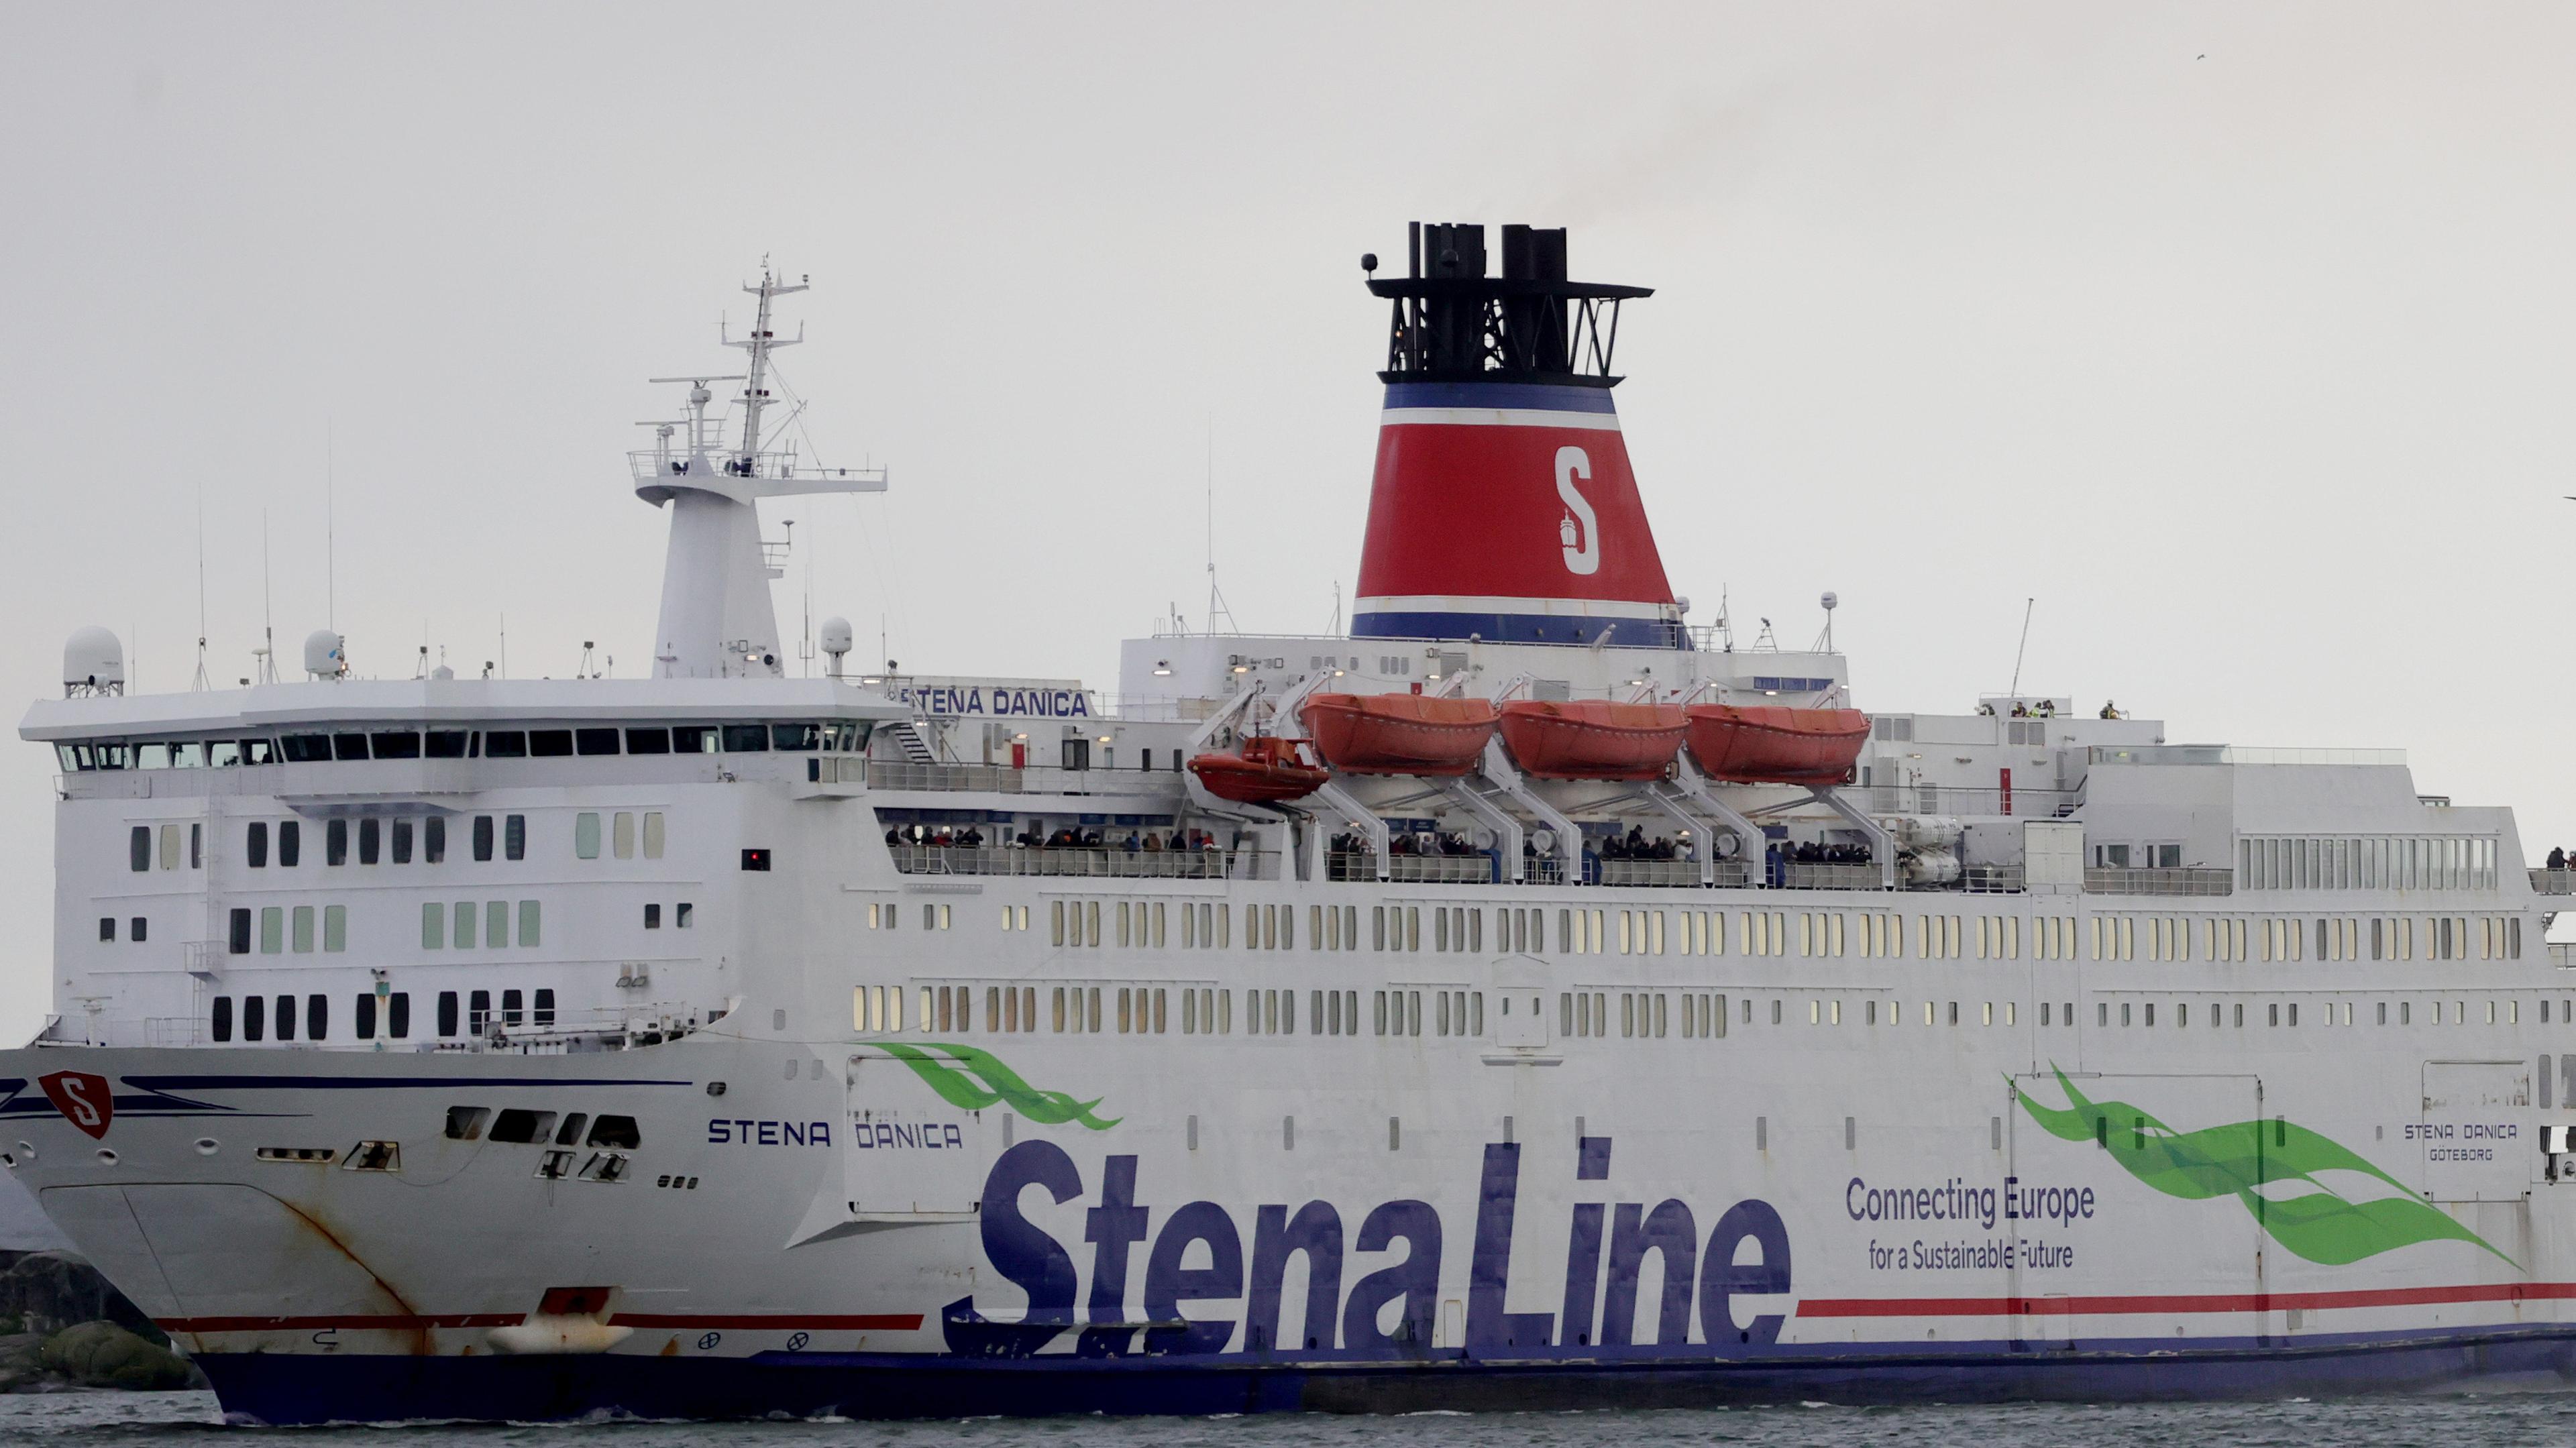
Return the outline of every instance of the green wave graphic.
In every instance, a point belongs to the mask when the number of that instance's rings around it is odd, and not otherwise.
[[[1051,1125],[1072,1121],[1097,1132],[1112,1128],[1124,1118],[1100,1120],[1091,1113],[1101,1100],[1078,1101],[1069,1093],[1036,1089],[989,1052],[969,1046],[947,1043],[911,1044],[879,1043],[881,1048],[908,1066],[943,1099],[962,1109],[979,1110],[1004,1102],[1035,1123]],[[946,1054],[948,1062],[933,1058],[932,1051]]]
[[[2253,1214],[2260,1229],[2299,1257],[2325,1265],[2343,1265],[2399,1248],[2438,1239],[2475,1243],[2519,1270],[2520,1265],[2351,1149],[2295,1123],[2273,1122],[2268,1143],[2260,1119],[2179,1133],[2131,1103],[2088,1101],[2053,1064],[2051,1068],[2071,1105],[2063,1110],[2042,1106],[2026,1092],[2017,1093],[2034,1121],[2062,1140],[2098,1142],[2134,1177],[2166,1195],[2193,1201],[2233,1195]],[[2354,1202],[2324,1185],[2315,1174],[2328,1171],[2361,1172],[2396,1189],[2401,1195]],[[2303,1183],[2316,1190],[2286,1199],[2262,1197],[2260,1187],[2280,1182]]]

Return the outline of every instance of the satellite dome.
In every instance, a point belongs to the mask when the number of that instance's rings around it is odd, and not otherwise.
[[[121,643],[113,632],[103,627],[89,626],[75,630],[65,645],[63,680],[68,691],[121,692],[125,680],[124,657]]]
[[[453,668],[443,663],[433,669],[429,677],[435,680],[452,680],[456,677]]]
[[[854,636],[852,627],[847,619],[837,616],[824,620],[819,629],[820,647],[824,653],[836,658],[849,652],[853,646]]]
[[[306,638],[303,647],[303,666],[307,673],[320,678],[336,678],[345,672],[345,641],[343,636],[327,629],[315,631]]]

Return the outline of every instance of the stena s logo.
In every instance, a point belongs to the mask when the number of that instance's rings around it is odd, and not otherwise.
[[[1594,575],[1600,566],[1600,546],[1594,509],[1575,486],[1575,479],[1590,480],[1590,467],[1587,453],[1581,447],[1565,446],[1556,451],[1555,472],[1557,493],[1567,510],[1559,529],[1562,556],[1566,570],[1575,575]]]
[[[76,1127],[95,1139],[104,1138],[113,1114],[112,1094],[108,1081],[102,1076],[90,1073],[65,1071],[39,1077],[39,1084],[47,1097],[62,1115]]]

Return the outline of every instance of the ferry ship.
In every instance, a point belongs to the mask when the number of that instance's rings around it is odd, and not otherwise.
[[[53,1015],[0,1065],[0,1158],[87,1255],[195,1360],[238,1421],[1325,1411],[2303,1394],[2566,1378],[2576,1363],[2576,1200],[2560,1194],[2576,1112],[2576,980],[2545,936],[2567,873],[2530,867],[2510,810],[2423,793],[2398,751],[2173,742],[2164,724],[2035,692],[1866,711],[1845,657],[1692,623],[1660,560],[1614,406],[1618,318],[1646,289],[1571,281],[1563,230],[1414,226],[1402,275],[1365,260],[1388,326],[1373,487],[1350,628],[1320,637],[1169,631],[1124,642],[1114,691],[1066,679],[913,676],[849,666],[849,627],[823,626],[824,674],[800,678],[776,619],[763,500],[884,488],[781,447],[770,360],[791,283],[764,272],[737,376],[697,376],[629,468],[634,496],[670,515],[661,606],[647,678],[361,677],[329,631],[304,646],[302,678],[147,696],[127,692],[116,638],[85,629],[19,732],[59,758]]]

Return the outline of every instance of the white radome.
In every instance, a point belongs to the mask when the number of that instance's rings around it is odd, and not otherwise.
[[[124,656],[121,642],[111,630],[97,626],[87,626],[74,631],[65,644],[63,680],[68,687],[122,685],[125,679]]]

